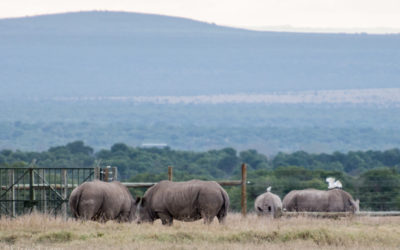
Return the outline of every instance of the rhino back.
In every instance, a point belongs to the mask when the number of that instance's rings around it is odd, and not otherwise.
[[[307,189],[301,191],[297,193],[296,201],[297,203],[297,207],[298,211],[326,211],[326,213],[329,209],[330,199],[329,195],[326,191],[311,189]]]

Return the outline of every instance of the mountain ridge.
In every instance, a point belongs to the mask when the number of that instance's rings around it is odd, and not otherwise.
[[[98,96],[129,95],[133,96],[174,95],[203,95],[249,93],[262,93],[276,91],[293,91],[339,89],[389,88],[399,87],[400,77],[398,73],[400,62],[400,35],[330,34],[295,33],[254,31],[214,25],[189,19],[151,14],[120,12],[104,12],[94,11],[35,16],[24,18],[0,19],[0,52],[3,56],[0,60],[0,83],[4,90],[0,94],[0,98],[19,98],[65,96]]]

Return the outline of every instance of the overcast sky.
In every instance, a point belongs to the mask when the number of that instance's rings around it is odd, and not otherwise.
[[[378,28],[390,28],[388,30],[400,31],[400,0],[248,0],[244,1],[230,0],[109,0],[0,0],[0,18],[27,16],[41,14],[90,10],[109,10],[151,13],[185,17],[208,22],[213,22],[220,25],[260,28],[274,26],[285,26],[315,28],[337,28],[342,29],[363,28],[367,30]]]

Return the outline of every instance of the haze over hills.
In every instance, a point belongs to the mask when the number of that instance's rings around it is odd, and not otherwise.
[[[0,149],[43,150],[79,139],[98,150],[120,142],[133,146],[149,143],[161,143],[177,149],[200,151],[231,146],[239,150],[253,148],[269,155],[282,151],[305,150],[311,152],[325,152],[374,149],[383,150],[400,146],[400,110],[400,35],[332,34],[318,34],[250,31],[219,26],[187,19],[163,16],[120,12],[81,12],[0,20]]]
[[[262,93],[274,91],[325,90],[336,89],[385,88],[399,87],[400,79],[399,69],[400,59],[400,35],[322,34],[285,33],[273,32],[259,32],[223,27],[181,18],[133,13],[113,12],[81,12],[0,20],[0,82],[2,86],[1,98],[96,96],[120,96],[197,95],[251,93]]]

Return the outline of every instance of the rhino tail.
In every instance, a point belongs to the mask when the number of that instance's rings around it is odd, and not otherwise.
[[[79,211],[79,204],[82,192],[81,190],[76,190],[79,191],[75,194],[70,196],[69,203],[70,207],[74,217],[77,218],[80,216]]]
[[[220,191],[223,199],[223,204],[217,215],[218,219],[220,223],[224,222],[224,220],[227,215],[229,207],[229,198],[227,194],[224,190],[222,190]]]

